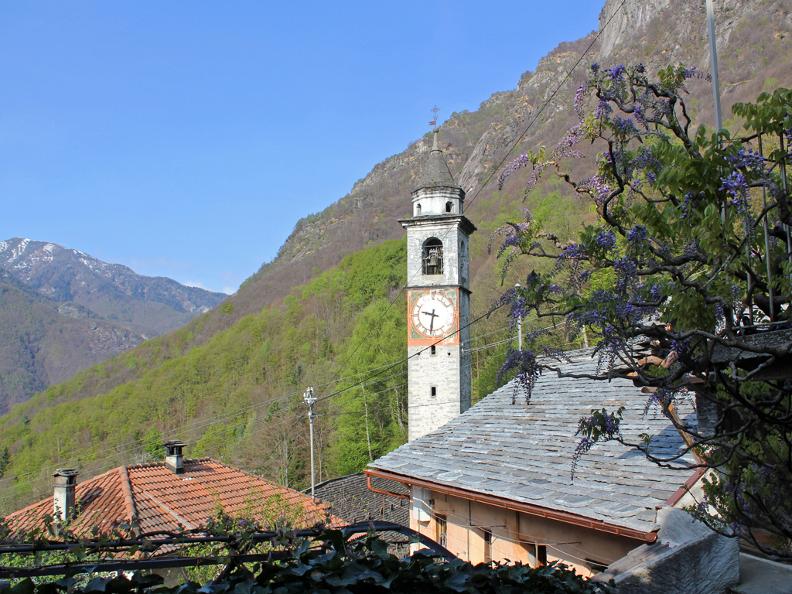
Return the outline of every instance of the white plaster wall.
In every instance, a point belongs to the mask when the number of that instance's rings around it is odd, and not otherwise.
[[[415,357],[425,346],[408,346],[408,416],[408,439],[412,440],[440,427],[469,408],[471,404],[471,375],[470,328],[462,328],[457,345],[437,345],[435,355],[428,350]],[[408,286],[415,287],[450,286],[462,286],[459,297],[459,322],[461,328],[469,324],[470,308],[470,296],[467,290],[469,274],[469,237],[459,226],[462,218],[452,218],[444,221],[411,221],[407,227],[408,255]],[[433,236],[443,241],[443,275],[424,275],[422,269],[422,244]],[[444,209],[447,196],[432,195]],[[431,386],[436,387],[436,396],[431,396]]]
[[[438,345],[434,355],[428,350],[408,360],[408,439],[413,440],[440,427],[467,409],[460,397],[461,371],[461,349],[459,345],[445,347]],[[410,346],[407,355],[411,356],[427,347],[421,346]],[[436,396],[431,396],[431,386],[436,387]],[[470,399],[468,388],[467,407]]]
[[[463,200],[462,195],[459,190],[448,188],[439,188],[435,189],[420,189],[413,193],[412,201],[413,203],[413,216],[441,215],[448,214],[462,214],[463,210]],[[447,213],[445,208],[447,201],[453,204],[451,213]],[[418,205],[422,206],[419,214],[418,210]]]
[[[427,222],[408,227],[407,233],[408,251],[408,286],[443,286],[460,284],[461,279],[459,253],[459,246],[464,236],[467,245],[467,235],[460,229],[457,220],[450,223]],[[424,275],[422,271],[422,263],[421,259],[423,244],[426,240],[434,236],[443,242],[443,274],[437,275]]]

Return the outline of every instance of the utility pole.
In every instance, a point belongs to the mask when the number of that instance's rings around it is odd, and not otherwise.
[[[706,0],[707,26],[710,50],[711,64],[711,74],[714,102],[716,126],[719,132],[722,128],[722,120],[720,96],[717,51],[716,43],[715,26],[713,0]]]
[[[517,321],[518,341],[518,351],[522,351],[523,347],[523,343],[522,320],[522,316],[520,316]],[[517,293],[521,287],[520,283],[516,283],[515,289]]]
[[[366,437],[369,459],[369,461],[373,461],[373,457],[372,452],[370,435],[369,426],[368,413],[366,392],[364,387],[363,396],[365,425]]]
[[[304,393],[304,401],[308,407],[309,431],[310,453],[311,485],[311,497],[315,502],[315,473],[314,450],[314,420],[316,415],[314,409],[317,399],[315,396],[313,387],[308,387]]]

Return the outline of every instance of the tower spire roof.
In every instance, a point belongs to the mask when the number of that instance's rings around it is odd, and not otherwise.
[[[417,180],[416,189],[438,187],[458,187],[454,180],[438,142],[439,131],[436,128],[433,132],[433,139],[432,148],[422,164]]]

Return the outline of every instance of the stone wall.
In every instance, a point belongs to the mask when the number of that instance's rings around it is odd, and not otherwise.
[[[718,535],[686,512],[676,508],[664,508],[658,511],[658,520],[661,525],[656,543],[640,546],[610,565],[607,570],[592,578],[597,581],[608,582],[613,579],[614,591],[619,594],[663,594],[674,593],[697,594],[716,594],[724,592],[739,581],[739,544],[737,540]]]

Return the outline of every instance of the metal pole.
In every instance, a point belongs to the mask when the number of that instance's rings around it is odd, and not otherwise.
[[[718,130],[722,130],[722,120],[720,96],[718,69],[718,61],[716,44],[715,27],[713,0],[706,0],[707,24],[711,62],[711,73],[715,113],[716,126]]]
[[[523,344],[522,321],[522,317],[520,316],[517,321],[518,341],[518,350],[521,351],[523,350]],[[516,291],[520,290],[521,286],[518,282],[515,286]]]
[[[782,157],[781,155],[780,167],[781,171],[782,189],[786,196],[788,192],[786,162],[786,154],[789,147],[785,150],[784,141],[784,132],[779,132],[779,147]],[[786,242],[788,259],[792,259],[792,233],[789,225],[785,224],[783,226],[786,232]]]
[[[309,431],[310,453],[311,485],[311,496],[314,501],[315,499],[315,473],[314,450],[314,423],[315,415],[314,406],[317,400],[315,396],[313,387],[308,387],[304,394],[304,400],[308,407]]]
[[[769,317],[771,322],[775,322],[774,299],[774,294],[772,274],[771,249],[769,239],[768,218],[768,214],[765,212],[763,219],[763,226],[765,253],[765,258],[767,278],[769,305],[770,315]],[[767,193],[766,186],[762,185],[762,206],[764,212],[767,208]],[[762,135],[758,135],[758,145],[759,153],[763,158],[763,150]]]

